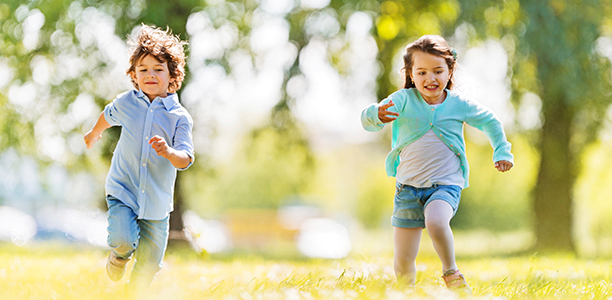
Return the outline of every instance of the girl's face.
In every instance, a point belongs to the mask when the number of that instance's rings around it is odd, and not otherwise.
[[[167,97],[167,93],[169,85],[170,76],[167,62],[160,62],[151,55],[145,55],[138,63],[135,68],[135,70],[132,74],[132,77],[146,96],[152,101],[157,97]]]
[[[413,54],[413,65],[410,71],[410,75],[417,89],[421,94],[424,100],[430,104],[438,104],[443,102],[446,96],[445,88],[451,76],[450,71],[445,59],[434,55],[418,51]]]

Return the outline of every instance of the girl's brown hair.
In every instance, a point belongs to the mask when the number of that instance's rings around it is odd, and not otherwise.
[[[185,63],[186,57],[184,51],[184,47],[188,42],[180,41],[178,37],[173,35],[168,27],[165,31],[155,27],[143,24],[135,41],[128,42],[130,46],[130,66],[125,74],[131,75],[139,61],[146,56],[150,55],[160,62],[167,62],[170,78],[169,83],[168,92],[175,93],[181,86],[185,76]],[[137,83],[130,75],[130,77],[135,88],[140,89]]]
[[[449,46],[443,37],[436,35],[424,35],[416,41],[408,45],[403,55],[404,63],[404,67],[400,70],[404,80],[403,88],[411,88],[416,87],[410,76],[410,73],[414,64],[413,57],[416,51],[437,56],[446,60],[450,73],[450,77],[445,89],[452,89],[454,82],[453,77],[456,66],[456,51]]]

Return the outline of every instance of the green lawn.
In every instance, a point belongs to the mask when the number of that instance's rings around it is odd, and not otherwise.
[[[353,256],[340,260],[276,259],[255,255],[201,256],[183,251],[167,253],[164,267],[143,299],[380,299],[607,299],[612,296],[612,260],[589,260],[562,256],[550,257],[535,255],[518,256],[474,257],[458,257],[459,266],[474,290],[473,296],[462,297],[445,289],[440,278],[440,264],[436,256],[425,250],[418,258],[419,277],[415,287],[402,287],[395,284],[390,255],[374,256]],[[22,248],[0,244],[0,299],[122,299],[125,286],[125,279],[118,283],[112,282],[106,276],[104,265],[107,252],[100,250],[34,246]]]

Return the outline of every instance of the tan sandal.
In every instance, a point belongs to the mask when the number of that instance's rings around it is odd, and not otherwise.
[[[470,293],[472,292],[470,287],[467,283],[463,274],[458,270],[451,270],[444,272],[442,277],[446,285],[450,289],[460,291],[464,291]]]

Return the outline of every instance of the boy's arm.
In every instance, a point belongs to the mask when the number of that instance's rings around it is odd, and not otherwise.
[[[156,135],[149,140],[149,144],[151,144],[151,147],[156,151],[158,155],[162,156],[170,161],[175,168],[182,169],[187,168],[192,161],[192,157],[188,155],[186,151],[177,150],[169,146],[163,137]]]
[[[106,121],[106,120],[104,116],[104,112],[101,112],[95,124],[91,130],[84,136],[84,140],[86,144],[88,149],[91,149],[93,146],[102,136],[103,131],[112,126]]]

